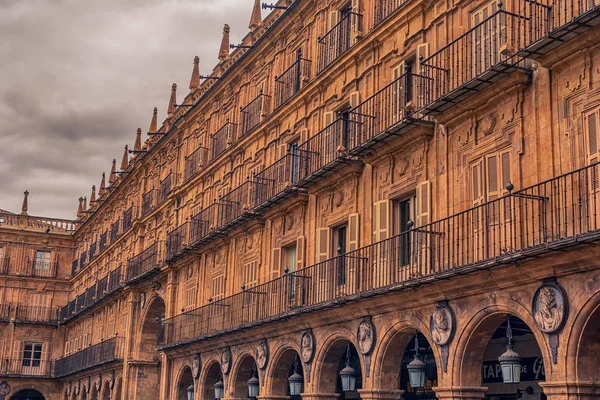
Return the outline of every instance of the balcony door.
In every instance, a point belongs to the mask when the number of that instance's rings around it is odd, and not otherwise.
[[[42,374],[41,366],[42,354],[42,343],[31,343],[27,342],[23,344],[23,352],[21,372],[22,375],[33,376],[38,376]]]
[[[500,14],[494,15],[498,10],[497,5],[498,1],[492,1],[475,10],[471,15],[472,37],[472,46],[473,56],[472,63],[473,73],[470,78],[476,77],[501,61],[501,51],[506,44],[506,18],[505,14]],[[466,68],[470,68],[469,63],[467,63]]]
[[[36,251],[36,258],[34,266],[34,271],[36,275],[41,274],[48,275],[50,268],[50,252],[44,251]]]

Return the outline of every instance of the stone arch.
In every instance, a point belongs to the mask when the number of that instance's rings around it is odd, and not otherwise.
[[[288,396],[288,379],[290,370],[297,356],[299,373],[304,376],[305,367],[299,357],[300,349],[298,344],[291,340],[287,340],[276,348],[274,350],[264,375],[268,377],[265,386],[268,394],[274,396]]]
[[[453,369],[451,372],[452,380],[451,386],[476,388],[481,387],[482,377],[482,366],[485,352],[492,335],[501,324],[506,321],[507,315],[517,317],[527,325],[532,332],[543,359],[543,363],[546,367],[546,378],[550,377],[552,365],[548,344],[545,337],[536,327],[533,319],[529,311],[514,300],[502,297],[498,297],[493,300],[488,298],[472,307],[473,312],[462,320],[466,322],[461,329],[457,329],[455,340],[456,345],[451,356]]]
[[[200,373],[198,387],[197,392],[200,396],[200,399],[207,400],[214,400],[214,386],[218,381],[221,376],[221,366],[219,361],[215,358],[210,358],[205,364],[202,369]]]
[[[337,330],[326,337],[322,345],[316,352],[313,362],[313,369],[311,372],[311,382],[313,382],[315,393],[334,393],[336,392],[339,369],[339,363],[346,351],[349,343],[355,350],[357,345],[355,337],[347,328]],[[358,356],[358,361],[359,375],[363,381],[365,368],[363,357]]]
[[[101,400],[111,400],[111,394],[110,383],[107,379],[102,385],[100,393],[100,396]]]
[[[576,382],[579,384],[600,386],[600,363],[597,362],[597,357],[600,352],[600,309],[600,291],[597,292],[584,303],[582,307],[572,310],[576,313],[573,324],[569,333],[566,351],[568,355],[575,355],[571,357],[566,357],[566,372],[567,382]]]
[[[244,351],[238,356],[236,362],[232,367],[229,376],[229,381],[226,390],[230,394],[229,398],[248,398],[248,387],[247,382],[250,378],[255,364],[255,356],[248,351]],[[257,374],[262,390],[262,378],[257,370]]]
[[[8,400],[46,400],[46,397],[38,390],[30,387],[28,388],[23,388],[16,390]]]
[[[386,390],[400,390],[400,377],[401,359],[409,344],[414,338],[417,331],[425,337],[433,352],[438,377],[442,376],[441,355],[439,351],[439,347],[434,345],[429,332],[429,326],[419,319],[413,316],[406,316],[382,332],[378,342],[374,348],[372,358],[373,358],[372,365],[373,387]],[[424,344],[420,343],[420,347]]]
[[[89,399],[92,400],[100,400],[99,394],[99,390],[94,382],[91,386],[91,388],[89,394]]]
[[[123,391],[122,384],[122,378],[123,377],[119,376],[116,381],[113,390],[113,395],[111,396],[111,400],[121,400],[122,398],[122,389]]]
[[[166,310],[166,304],[163,298],[159,295],[155,293],[147,302],[145,309],[141,313],[141,325],[138,327],[137,340],[138,345],[137,350],[139,359],[151,361],[156,354],[157,343],[159,342],[162,331],[159,329],[158,318],[164,318]]]
[[[187,389],[190,385],[194,386],[194,394],[195,390],[194,380],[191,367],[189,364],[185,363],[180,370],[177,378],[175,382],[177,382],[175,387],[175,391],[173,399],[178,400],[187,400]]]

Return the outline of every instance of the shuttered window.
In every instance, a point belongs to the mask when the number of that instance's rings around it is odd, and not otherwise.
[[[600,160],[599,154],[598,137],[598,125],[600,117],[600,111],[598,109],[591,112],[586,115],[586,161],[588,165],[596,163]],[[590,186],[594,191],[598,190],[599,186],[598,168],[592,168],[590,176]]]
[[[220,274],[212,278],[211,289],[211,297],[213,301],[213,302],[222,299],[224,295],[224,274]]]
[[[242,270],[243,283],[247,289],[251,288],[256,286],[258,282],[258,261],[252,261],[243,265]]]
[[[185,303],[184,307],[185,311],[189,311],[195,307],[196,299],[196,295],[197,291],[196,286],[194,282],[193,282],[189,284],[188,284],[185,291]]]

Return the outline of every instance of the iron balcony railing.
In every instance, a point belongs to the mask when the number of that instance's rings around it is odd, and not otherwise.
[[[258,173],[252,178],[255,183],[254,188],[254,192],[252,196],[253,201],[253,205],[256,209],[260,209],[284,197],[288,196],[297,191],[295,187],[293,186],[298,162],[298,158],[297,154],[288,153],[269,166]]]
[[[208,237],[217,230],[218,226],[219,209],[220,205],[215,202],[198,213],[191,218],[190,223],[189,241],[190,246],[194,246],[198,245],[200,241]]]
[[[500,8],[491,15],[475,25],[466,32],[427,58],[420,62],[422,73],[432,80],[430,96],[433,103],[427,105],[427,110],[434,111],[442,110],[496,81],[516,67],[524,67],[524,57],[519,51],[547,34],[547,26],[537,23],[537,15],[547,12],[545,7],[529,1],[529,7],[525,6],[516,12],[511,12]]]
[[[56,360],[55,365],[55,377],[63,377],[92,368],[103,365],[107,363],[123,359],[124,347],[124,342],[123,338],[115,337],[96,344],[63,358]]]
[[[204,147],[200,147],[188,156],[185,158],[184,177],[184,181],[187,182],[195,176],[207,165],[208,159],[208,149]]]
[[[247,105],[240,110],[241,114],[241,128],[240,137],[245,135],[259,125],[263,118],[270,114],[271,96],[263,94],[261,89],[260,94]]]
[[[79,257],[79,269],[82,270],[87,264],[87,253],[84,248],[83,250],[82,248],[82,252]]]
[[[25,260],[22,262],[11,262],[9,269],[9,273],[14,275],[23,276],[47,278],[56,278],[58,269],[58,261],[47,261],[34,259],[36,260]]]
[[[172,191],[175,184],[175,175],[172,171],[160,182],[159,197],[159,203],[162,203],[167,200],[168,197]]]
[[[286,102],[297,93],[301,90],[307,80],[308,81],[311,77],[311,61],[303,58],[300,54],[296,61],[285,71],[280,75],[275,78],[275,108],[278,108]]]
[[[90,306],[94,304],[97,297],[97,285],[95,284],[85,290],[85,297],[84,308],[88,308]]]
[[[190,225],[189,221],[184,223],[167,234],[166,247],[166,260],[169,261],[173,260],[175,257],[179,255],[184,251],[188,244],[189,238],[189,229]]]
[[[284,317],[290,313],[307,312],[329,305],[338,305],[340,299],[350,300],[428,282],[503,264],[517,264],[521,260],[600,239],[600,164],[597,163],[521,190],[509,192],[502,197],[425,225],[414,227],[400,234],[344,254],[338,255],[298,271],[166,320],[164,345],[170,346],[214,334]]]
[[[129,259],[126,271],[126,283],[130,283],[144,276],[153,272],[158,272],[162,263],[164,254],[163,246],[163,242],[155,242],[149,247],[137,255]]]
[[[0,274],[8,274],[10,262],[10,256],[0,257]]]
[[[94,259],[97,254],[97,242],[96,242],[92,244],[91,244],[89,249],[88,252],[88,258],[90,262]]]
[[[137,209],[135,206],[131,206],[130,208],[123,212],[122,225],[122,232],[124,233],[126,232],[132,227],[133,223],[137,217]]]
[[[254,208],[254,204],[252,195],[256,192],[254,189],[256,185],[254,181],[248,180],[233,190],[222,196],[218,201],[219,206],[218,211],[217,228],[225,228],[229,225],[239,221],[249,214],[252,208]]]
[[[120,234],[120,220],[117,220],[117,221],[111,224],[110,231],[110,238],[111,244],[113,243],[119,238]]]
[[[4,359],[1,363],[0,375],[7,377],[24,377],[29,378],[34,377],[38,378],[43,377],[51,377],[53,374],[54,362],[50,360],[43,360],[36,358],[19,358],[15,359]]]
[[[74,276],[79,271],[78,267],[79,265],[79,261],[80,260],[77,259],[73,260],[72,265],[71,275]]]
[[[142,218],[148,215],[157,207],[158,203],[158,190],[152,189],[146,193],[142,197]]]
[[[408,3],[408,0],[376,0],[374,7],[374,26],[378,25],[390,16],[404,5]]]
[[[217,158],[223,153],[234,143],[238,140],[237,125],[228,121],[218,130],[218,131],[210,136],[211,140],[211,160],[215,160]]]
[[[317,73],[319,73],[329,66],[350,48],[353,44],[360,29],[362,15],[356,13],[348,10],[342,17],[340,21],[334,26],[322,37],[318,37],[318,46]]]
[[[16,320],[20,322],[33,323],[40,323],[57,324],[59,321],[59,308],[46,307],[42,306],[32,306],[16,305]]]
[[[99,252],[100,254],[106,249],[107,245],[107,236],[108,236],[107,232],[104,232],[104,233],[100,235],[99,246]]]
[[[0,321],[7,321],[10,319],[11,315],[11,305],[9,304],[0,304]]]
[[[121,265],[114,270],[109,273],[109,279],[107,293],[108,294],[112,293],[120,287],[122,283],[122,278]]]

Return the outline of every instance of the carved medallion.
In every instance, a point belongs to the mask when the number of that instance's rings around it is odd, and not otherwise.
[[[221,357],[221,369],[223,374],[226,375],[229,373],[231,366],[231,353],[230,348],[226,348],[222,350]]]
[[[78,396],[80,391],[80,383],[78,380],[74,385],[74,389],[73,389],[76,396]]]
[[[0,395],[5,396],[9,394],[11,390],[11,386],[6,381],[2,381],[4,382],[0,383]]]
[[[562,288],[557,283],[545,283],[537,290],[533,297],[532,312],[536,326],[543,332],[548,333],[554,333],[561,329],[567,317],[568,311],[568,306],[566,294]]]
[[[67,397],[69,397],[71,393],[71,383],[67,383],[66,386],[65,392]]]
[[[374,326],[370,320],[364,320],[358,325],[357,334],[357,342],[358,350],[361,354],[366,355],[370,353],[373,349],[375,342],[375,331]]]
[[[267,341],[265,340],[261,340],[263,341],[260,341],[257,347],[256,356],[256,362],[257,366],[259,369],[263,369],[267,366],[269,354]]]
[[[114,388],[115,378],[115,373],[116,372],[112,371],[111,372],[109,375],[109,381],[108,379],[109,384],[109,388],[112,390]]]
[[[446,305],[437,305],[434,309],[430,318],[430,332],[433,342],[440,346],[447,345],[451,340],[453,336],[455,323],[454,319],[454,315],[451,309]]]
[[[192,372],[194,379],[198,379],[200,373],[201,367],[201,362],[200,353],[195,353],[192,359]]]
[[[315,350],[315,339],[313,334],[311,330],[306,330],[303,334],[301,338],[301,344],[300,348],[301,354],[300,353],[301,359],[305,364],[311,362],[314,356]]]

